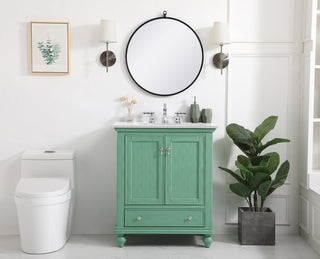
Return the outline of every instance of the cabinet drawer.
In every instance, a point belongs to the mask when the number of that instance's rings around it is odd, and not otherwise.
[[[125,226],[178,226],[176,227],[183,226],[204,226],[204,213],[203,209],[125,209]]]

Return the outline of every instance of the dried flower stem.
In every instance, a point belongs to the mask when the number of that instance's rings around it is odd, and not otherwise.
[[[129,100],[128,96],[123,96],[121,99],[123,102],[124,100],[127,107],[128,111],[129,116],[130,115],[134,104],[137,104],[137,101],[133,98],[135,97],[131,96],[131,100]]]

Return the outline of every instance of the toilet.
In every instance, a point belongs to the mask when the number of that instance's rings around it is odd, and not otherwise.
[[[19,224],[21,248],[23,252],[34,254],[50,253],[58,250],[62,248],[70,236],[70,224],[72,216],[74,193],[75,152],[72,150],[51,150],[47,151],[32,150],[22,153],[21,170],[21,178],[16,188],[15,199]]]

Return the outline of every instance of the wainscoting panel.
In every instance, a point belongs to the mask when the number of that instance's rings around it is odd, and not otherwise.
[[[320,254],[320,195],[314,192],[309,189],[306,189],[301,183],[300,188],[300,192],[299,213],[300,217],[299,218],[299,227],[300,227],[299,231],[301,235],[307,242],[310,246]]]
[[[276,214],[276,224],[279,225],[290,225],[289,222],[289,202],[288,200],[289,196],[287,195],[272,195],[266,200],[265,205],[265,207],[270,207]]]
[[[312,205],[312,226],[313,224],[312,231],[312,236],[315,241],[320,244],[320,208],[317,206]]]
[[[238,207],[247,207],[248,205],[246,201],[240,197],[232,193],[227,193],[226,204],[226,218],[225,223],[228,224],[237,224],[238,222]]]
[[[310,207],[309,205],[309,201],[307,200],[302,196],[300,196],[299,199],[299,225],[308,235],[309,231],[309,211]]]

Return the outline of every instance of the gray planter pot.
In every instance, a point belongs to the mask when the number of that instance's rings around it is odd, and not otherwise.
[[[248,207],[238,207],[238,237],[241,244],[246,245],[275,245],[275,213],[268,208],[264,208],[263,212],[254,212],[250,211]]]

